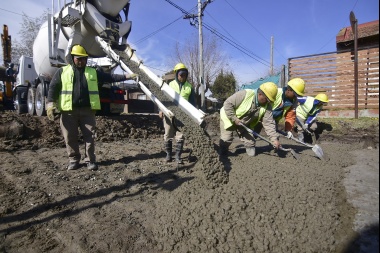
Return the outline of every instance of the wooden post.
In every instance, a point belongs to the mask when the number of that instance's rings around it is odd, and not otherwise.
[[[356,18],[355,19],[355,15],[351,10],[350,15],[350,20],[352,31],[354,38],[354,78],[355,102],[355,119],[358,119],[358,44],[358,38],[357,24],[358,22]]]

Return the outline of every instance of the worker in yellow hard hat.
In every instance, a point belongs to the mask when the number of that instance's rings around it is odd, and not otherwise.
[[[165,116],[161,110],[159,113],[159,117],[163,119],[165,132],[164,135],[166,158],[165,157],[166,162],[172,162],[172,149],[173,139],[175,139],[176,144],[175,157],[175,161],[179,164],[183,164],[181,159],[181,155],[183,151],[184,142],[184,138],[183,134],[174,127],[171,121],[171,119]],[[189,73],[187,67],[182,63],[177,63],[174,68],[175,79],[169,83],[169,86],[177,93],[182,97],[188,101],[194,106],[196,106],[195,101],[195,92],[193,86],[187,81]]]
[[[65,140],[66,148],[69,159],[69,163],[67,167],[69,171],[80,168],[81,156],[78,137],[80,128],[85,145],[84,160],[89,170],[98,170],[98,165],[96,164],[95,145],[95,138],[96,120],[95,115],[96,111],[101,109],[101,104],[99,94],[100,87],[105,83],[111,83],[135,79],[139,78],[137,74],[125,74],[123,75],[107,73],[87,66],[88,54],[85,48],[78,44],[72,46],[70,53],[72,63],[66,66],[59,68],[54,75],[49,85],[46,112],[49,120],[55,121],[54,112],[57,108],[61,113],[60,120],[61,131]]]
[[[249,156],[256,156],[255,143],[255,139],[244,127],[240,126],[242,124],[258,133],[262,130],[254,128],[261,122],[267,134],[270,138],[275,148],[280,148],[279,136],[276,131],[276,127],[272,112],[272,104],[275,100],[278,90],[277,85],[271,82],[267,82],[262,84],[261,84],[259,88],[254,90],[250,89],[246,89],[238,91],[227,99],[220,111],[220,139],[219,143],[220,153],[221,156],[228,154],[228,149],[232,142],[233,138],[233,133],[235,130],[244,144],[246,151]]]
[[[324,93],[319,93],[315,97],[309,96],[298,98],[298,102],[299,104],[296,109],[297,123],[300,127],[298,139],[303,142],[305,133],[310,134],[316,131],[318,127],[317,122],[317,116],[322,110],[324,105],[326,105],[329,101],[328,96]]]
[[[278,92],[273,107],[273,116],[276,122],[276,128],[279,122],[283,117],[285,120],[285,125],[284,129],[289,139],[293,137],[292,130],[295,124],[296,120],[296,108],[298,104],[298,97],[304,96],[305,84],[304,80],[300,78],[293,78],[288,82],[287,86],[282,88],[278,88]]]

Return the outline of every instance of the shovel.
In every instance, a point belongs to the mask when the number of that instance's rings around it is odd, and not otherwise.
[[[324,158],[324,154],[322,149],[319,145],[315,144],[316,145],[311,145],[301,141],[294,137],[291,137],[292,140],[296,141],[296,142],[308,147],[312,148],[312,150],[316,155],[318,158],[322,159]],[[284,132],[279,130],[277,130],[277,132],[285,136],[287,136],[288,135]]]
[[[260,135],[254,131],[250,129],[243,124],[239,124],[243,127],[250,133],[259,138],[265,141],[271,145],[272,145],[272,142],[264,137]],[[280,150],[287,152],[291,152],[291,153],[296,160],[297,158],[298,160],[299,156],[293,149],[289,148],[287,149],[280,146],[279,149]]]

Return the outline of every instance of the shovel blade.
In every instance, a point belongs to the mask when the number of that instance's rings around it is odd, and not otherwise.
[[[312,149],[315,154],[316,154],[318,158],[322,159],[324,158],[324,154],[322,148],[318,145],[316,143]]]

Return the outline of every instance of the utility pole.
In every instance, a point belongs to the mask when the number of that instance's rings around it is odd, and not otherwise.
[[[202,14],[203,16],[202,8],[202,4],[201,0],[198,0],[198,8],[199,34],[199,67],[200,71],[199,75],[200,81],[201,101],[201,109],[205,111],[206,104],[205,101],[205,96],[204,77],[204,72],[203,53],[203,43],[202,24]]]
[[[202,23],[202,19],[203,13],[208,3],[210,3],[214,0],[206,0],[206,1],[202,3],[202,0],[198,0],[198,14],[196,15],[193,14],[185,15],[185,19],[189,18],[193,18],[197,17],[198,19],[199,40],[199,78],[200,82],[201,102],[201,109],[204,110],[206,109],[205,96],[204,72],[203,51],[203,44]]]
[[[271,37],[271,44],[270,59],[271,59],[270,62],[271,60],[270,65],[270,75],[273,75],[273,47],[274,39],[272,35]]]

